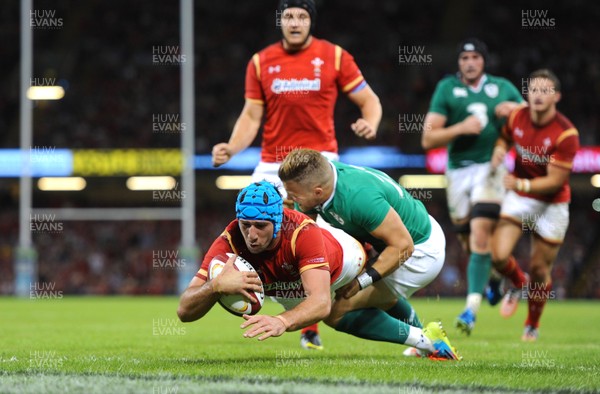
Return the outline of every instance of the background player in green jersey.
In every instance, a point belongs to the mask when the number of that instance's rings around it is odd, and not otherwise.
[[[447,185],[447,195],[449,212],[464,249],[470,253],[467,271],[468,296],[465,309],[456,321],[456,326],[468,334],[472,331],[485,287],[490,275],[491,265],[490,242],[493,230],[498,218],[500,204],[504,194],[502,179],[505,168],[491,169],[490,162],[495,143],[504,120],[523,100],[517,88],[506,79],[487,74],[484,70],[488,54],[486,44],[476,39],[468,39],[459,44],[458,51],[458,75],[445,77],[437,84],[424,124],[422,147],[427,150],[444,146],[448,146]],[[499,301],[499,297],[494,297],[489,301],[493,304]]]
[[[290,153],[283,162],[279,170],[279,175],[288,193],[288,198],[293,200],[301,211],[314,216],[318,214],[329,224],[344,231],[360,241],[370,243],[379,254],[375,262],[353,281],[336,292],[337,296],[330,315],[324,322],[338,330],[365,338],[403,343],[413,346],[422,325],[407,298],[434,280],[442,269],[445,256],[445,239],[443,231],[437,222],[430,216],[422,203],[414,198],[402,187],[383,172],[371,168],[354,166],[328,160],[317,151],[308,149],[300,149]],[[368,302],[377,299],[380,309],[368,308]],[[408,348],[405,355],[420,355],[415,349]],[[380,327],[390,327],[384,331]]]

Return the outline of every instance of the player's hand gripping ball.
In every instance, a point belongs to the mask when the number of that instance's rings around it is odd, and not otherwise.
[[[245,314],[252,315],[256,314],[261,308],[264,302],[264,289],[261,284],[261,292],[254,292],[250,291],[250,294],[256,302],[252,303],[245,299],[245,297],[240,294],[222,295],[218,301],[223,308],[235,315],[240,316]],[[208,274],[208,278],[212,279],[218,276],[221,272],[227,261],[233,254],[227,253],[227,255],[223,254],[215,256],[209,265]],[[255,270],[250,263],[240,256],[237,256],[234,262],[234,268],[240,271],[255,272]]]

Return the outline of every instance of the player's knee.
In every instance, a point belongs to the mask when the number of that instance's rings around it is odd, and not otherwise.
[[[388,300],[383,302],[380,309],[386,311],[390,309],[395,306],[398,301],[397,297],[392,300]]]
[[[335,329],[341,318],[341,315],[335,314],[334,315],[333,310],[324,320],[323,318],[323,322],[330,327]]]
[[[550,272],[549,268],[542,264],[536,264],[532,263],[530,269],[530,275],[531,281],[536,282],[545,282],[546,278],[549,276]]]
[[[491,250],[493,268],[497,269],[501,269],[505,267],[511,254],[510,250],[506,250],[500,244],[496,242],[492,242],[490,250]]]
[[[491,230],[485,227],[481,226],[473,226],[470,237],[470,247],[472,251],[477,252],[488,252],[490,248],[491,238]]]
[[[333,328],[335,328],[345,313],[346,313],[352,309],[350,304],[347,299],[340,299],[333,302],[328,314],[323,320],[324,323]]]

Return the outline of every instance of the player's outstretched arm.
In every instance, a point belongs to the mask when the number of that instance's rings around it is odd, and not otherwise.
[[[213,166],[218,167],[226,163],[236,154],[250,146],[256,137],[261,123],[264,111],[264,106],[256,102],[250,100],[246,100],[244,107],[234,126],[229,142],[216,144],[212,150],[212,158]]]
[[[178,316],[182,322],[189,322],[197,320],[204,316],[214,305],[218,300],[222,294],[241,294],[249,300],[254,301],[248,292],[253,291],[261,291],[261,282],[256,272],[242,272],[235,269],[233,263],[236,257],[234,254],[226,263],[220,275],[211,280],[207,281],[197,277],[193,278],[188,287],[181,296],[179,306],[177,312]]]
[[[371,88],[367,85],[359,91],[347,94],[352,102],[358,106],[361,112],[361,117],[351,125],[351,128],[357,136],[370,140],[376,137],[378,127],[382,117],[382,107],[378,97]]]
[[[302,284],[307,298],[294,308],[277,316],[259,315],[250,316],[246,315],[242,316],[247,320],[241,325],[242,329],[250,327],[244,334],[244,337],[251,338],[258,336],[258,340],[263,340],[273,336],[279,336],[288,331],[294,331],[315,323],[325,318],[329,315],[331,308],[330,283],[330,274],[328,270],[318,269],[308,269],[301,274]]]
[[[205,315],[219,299],[220,295],[214,290],[212,281],[206,281],[200,278],[194,277],[187,288],[181,296],[179,306],[177,310],[177,314],[181,322],[191,322],[199,319]]]
[[[471,115],[461,122],[448,127],[444,127],[447,120],[446,116],[438,113],[430,112],[425,117],[421,142],[422,148],[425,150],[446,146],[457,137],[461,135],[479,135],[482,129],[481,123],[475,115]]]

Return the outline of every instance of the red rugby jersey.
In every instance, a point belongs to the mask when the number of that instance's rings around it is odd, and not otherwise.
[[[534,125],[531,119],[529,107],[524,107],[513,111],[503,129],[504,137],[514,144],[516,152],[514,175],[519,178],[531,179],[547,175],[547,165],[555,165],[569,170],[572,168],[575,155],[579,147],[579,138],[577,129],[564,115],[557,111],[556,116],[547,124],[541,127]],[[540,194],[516,192],[520,195],[551,203],[569,202],[571,194],[568,179],[555,194]]]
[[[300,148],[309,148],[321,151],[339,152],[334,127],[334,108],[339,90],[346,93],[362,88],[366,83],[352,56],[340,47],[327,41],[313,37],[310,45],[301,51],[293,53],[286,52],[281,41],[269,46],[253,56],[247,67],[245,87],[245,99],[265,105],[265,120],[263,128],[261,160],[265,162],[281,162],[290,151]]]
[[[244,258],[256,269],[263,284],[266,295],[287,298],[301,298],[305,296],[300,274],[309,269],[322,269],[330,271],[331,278],[330,283],[334,282],[341,273],[343,262],[343,250],[337,240],[327,231],[320,228],[308,216],[296,211],[284,208],[280,242],[275,249],[256,254],[249,253],[239,228],[237,219],[231,222],[224,231],[213,243],[204,258],[196,277],[207,280],[207,273],[210,262],[216,255],[226,253],[234,253]]]

